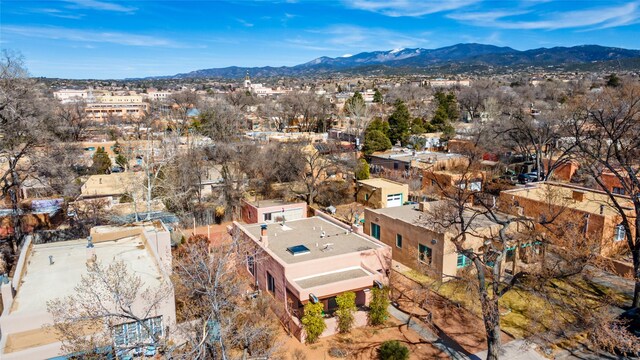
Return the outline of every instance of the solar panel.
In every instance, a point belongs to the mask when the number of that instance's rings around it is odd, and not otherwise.
[[[305,254],[310,253],[310,250],[304,245],[295,245],[297,246],[292,246],[287,248],[287,251],[291,253],[292,255],[296,256]]]

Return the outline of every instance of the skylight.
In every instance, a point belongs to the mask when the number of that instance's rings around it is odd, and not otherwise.
[[[293,255],[294,256],[303,255],[311,252],[310,251],[305,245],[295,245],[297,246],[292,246],[287,248],[287,251]]]

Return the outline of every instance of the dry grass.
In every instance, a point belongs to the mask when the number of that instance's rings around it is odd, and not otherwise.
[[[562,328],[576,322],[579,307],[609,304],[620,306],[631,301],[626,295],[579,277],[574,277],[563,280],[553,280],[539,292],[518,289],[514,289],[506,293],[499,301],[501,316],[501,327],[504,331],[517,338],[524,338],[544,331],[563,331]],[[453,280],[443,283],[436,281],[427,275],[411,270],[402,274],[415,281],[428,286],[434,292],[472,312],[476,316],[481,317],[481,307],[477,294],[469,284],[458,280]],[[579,335],[575,340],[581,340]]]

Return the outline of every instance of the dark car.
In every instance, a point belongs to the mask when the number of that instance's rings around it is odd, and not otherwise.
[[[537,180],[537,177],[535,176],[531,176],[530,174],[526,173],[522,173],[517,176],[517,179],[520,184],[524,184],[532,182]]]

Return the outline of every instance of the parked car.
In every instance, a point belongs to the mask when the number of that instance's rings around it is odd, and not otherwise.
[[[124,172],[124,168],[123,168],[119,166],[114,166],[113,168],[112,166],[111,173],[120,173]]]
[[[517,179],[520,184],[524,184],[529,183],[535,181],[537,181],[537,177],[535,176],[531,176],[530,173],[522,173],[517,176]]]

